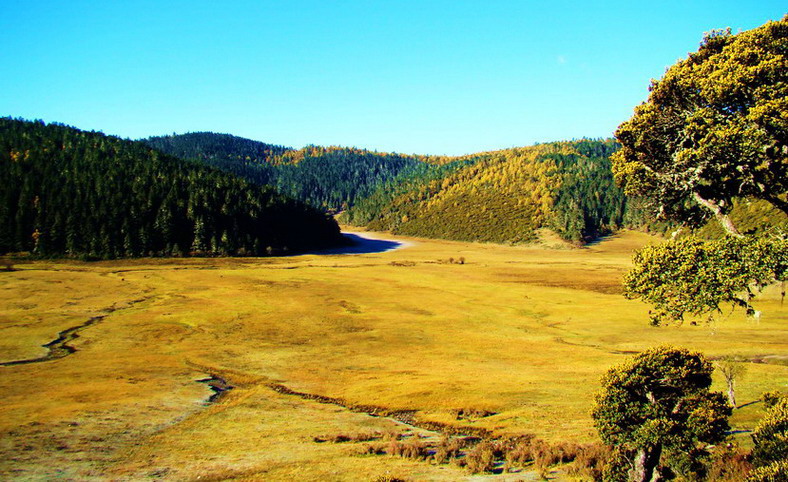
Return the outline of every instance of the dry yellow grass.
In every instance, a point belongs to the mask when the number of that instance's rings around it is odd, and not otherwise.
[[[181,479],[373,480],[382,474],[408,479],[456,479],[466,474],[455,466],[437,466],[397,458],[355,455],[360,444],[315,444],[314,436],[370,430],[411,430],[390,420],[275,392],[269,385],[276,382],[296,391],[343,399],[348,403],[416,411],[418,420],[478,427],[501,433],[531,433],[550,440],[588,441],[595,437],[589,412],[600,375],[631,352],[665,342],[700,350],[711,356],[740,355],[752,358],[788,355],[788,318],[775,290],[767,292],[759,305],[765,313],[758,324],[734,313],[715,325],[649,328],[646,307],[619,295],[620,276],[628,269],[632,250],[651,239],[642,233],[625,233],[586,249],[550,249],[414,239],[412,247],[387,253],[258,259],[139,260],[89,263],[44,261],[20,265],[18,271],[0,273],[0,362],[44,356],[43,345],[59,332],[95,316],[105,316],[69,343],[79,351],[68,357],[40,363],[1,367],[0,476],[27,478],[118,478],[163,477]],[[769,357],[770,363],[751,363],[736,395],[742,404],[753,401],[765,390],[787,387],[788,367]],[[220,375],[236,386],[217,403],[206,407],[209,388],[195,381],[209,374]],[[732,421],[736,429],[750,429],[762,414],[761,403],[738,410]],[[457,421],[457,409],[496,411],[493,416]],[[439,262],[464,256],[464,265]]]

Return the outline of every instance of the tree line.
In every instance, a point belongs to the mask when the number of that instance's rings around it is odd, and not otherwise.
[[[149,145],[164,152],[183,158],[197,160],[260,185],[272,185],[280,192],[310,204],[328,212],[337,212],[345,209],[373,192],[378,186],[408,173],[418,172],[431,162],[436,163],[441,159],[433,160],[425,156],[411,156],[393,153],[381,153],[357,148],[331,146],[327,147],[310,145],[298,150],[264,143],[230,135],[206,132],[154,137],[143,140]]]

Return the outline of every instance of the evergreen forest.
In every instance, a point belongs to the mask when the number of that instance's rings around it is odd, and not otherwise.
[[[0,121],[0,252],[29,252],[41,256],[69,256],[95,258],[151,256],[220,255],[268,255],[331,246],[343,242],[337,224],[320,210],[278,193],[273,188],[256,185],[208,166],[183,160],[160,152],[143,143],[60,125],[2,117]]]
[[[327,212],[338,212],[369,195],[379,186],[400,177],[422,175],[441,160],[422,156],[410,156],[393,153],[380,153],[362,149],[332,146],[326,147],[310,145],[298,150],[251,140],[231,135],[208,132],[199,132],[180,135],[151,137],[143,141],[161,151],[178,157],[202,162],[260,185],[272,185],[280,192],[308,203]]]

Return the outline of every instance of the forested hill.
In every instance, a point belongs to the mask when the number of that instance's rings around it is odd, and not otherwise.
[[[26,251],[46,256],[64,255],[109,258],[129,256],[206,254],[229,255],[261,255],[303,250],[338,244],[342,240],[336,223],[318,210],[279,194],[271,188],[257,186],[212,168],[163,154],[143,143],[76,129],[65,125],[0,118],[0,253]]]
[[[634,209],[628,209],[626,198],[613,181],[609,157],[619,146],[613,141],[582,140],[570,142],[558,142],[478,154],[476,160],[430,177],[413,178],[403,183],[385,185],[344,213],[342,220],[350,223],[407,235],[463,240],[505,243],[520,243],[534,240],[538,228],[550,228],[567,240],[579,242],[610,232],[627,224],[640,224]]]
[[[409,235],[465,240],[513,243],[532,241],[538,228],[549,227],[565,239],[578,242],[608,233],[638,218],[613,180],[608,158],[619,146],[612,140],[586,140],[554,143],[482,153],[457,158],[391,154],[352,148],[308,146],[298,150],[223,134],[203,132],[150,138],[144,142],[168,153],[206,163],[261,185],[273,185],[280,191],[328,212],[345,211],[341,219],[346,222]]]
[[[308,146],[297,150],[228,135],[208,132],[199,132],[180,135],[153,137],[143,140],[149,145],[166,153],[189,159],[197,160],[244,178],[258,185],[273,185],[281,192],[329,212],[339,211],[353,205],[358,199],[368,196],[378,187],[397,178],[424,174],[438,168],[447,159],[376,152],[356,148]]]
[[[202,159],[211,163],[238,162],[265,163],[275,156],[279,156],[288,151],[292,151],[292,148],[264,143],[232,135],[206,132],[197,132],[179,135],[161,136],[151,137],[143,141],[155,149],[183,159]]]

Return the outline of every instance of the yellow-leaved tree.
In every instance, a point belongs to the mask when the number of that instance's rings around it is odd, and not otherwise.
[[[625,291],[630,297],[641,298],[653,305],[652,322],[684,319],[685,315],[712,315],[727,303],[743,306],[751,316],[757,313],[750,301],[763,286],[779,281],[784,283],[788,264],[788,242],[784,225],[756,238],[740,232],[728,216],[735,199],[763,199],[784,213],[788,213],[788,22],[787,15],[782,20],[769,22],[760,27],[733,35],[729,29],[714,31],[706,35],[698,50],[669,68],[663,78],[652,83],[648,100],[636,108],[633,117],[618,128],[616,136],[622,147],[611,159],[615,178],[628,195],[640,198],[656,217],[673,220],[695,228],[710,218],[716,219],[732,240],[706,241],[695,239],[674,240],[663,245],[644,248],[635,257],[636,268],[625,278]]]

